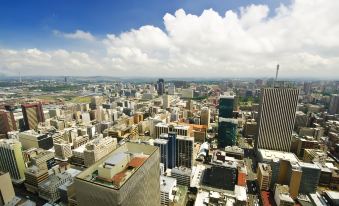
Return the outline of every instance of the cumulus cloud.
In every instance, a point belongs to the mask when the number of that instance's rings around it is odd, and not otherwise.
[[[81,30],[77,30],[73,33],[64,33],[57,30],[54,30],[53,33],[58,36],[61,36],[68,39],[77,39],[81,40],[94,41],[95,39],[95,38],[90,32],[86,32]]]
[[[277,8],[270,8],[266,5],[250,5],[240,8],[236,11],[228,10],[222,15],[212,9],[204,10],[200,16],[187,13],[182,9],[177,10],[174,14],[167,13],[163,18],[165,29],[163,30],[157,27],[148,25],[119,34],[107,34],[105,38],[97,41],[105,52],[102,56],[83,52],[61,50],[53,51],[41,51],[36,49],[20,50],[12,50],[4,49],[0,50],[0,66],[8,73],[29,68],[37,75],[41,68],[47,74],[60,74],[64,71],[80,75],[88,75],[95,70],[97,75],[126,76],[216,77],[274,77],[274,68],[278,62],[281,66],[280,73],[282,77],[339,77],[339,16],[337,12],[339,8],[339,1],[333,0],[295,0],[289,5],[281,5]],[[89,33],[78,30],[74,33],[68,34],[57,31],[57,35],[61,35],[67,38],[92,40],[96,38]]]

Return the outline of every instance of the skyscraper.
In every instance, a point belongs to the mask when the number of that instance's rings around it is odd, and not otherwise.
[[[130,143],[128,142],[119,147],[110,154],[106,156],[88,168],[77,176],[75,180],[75,188],[77,192],[76,197],[77,197],[78,205],[85,206],[99,205],[100,206],[106,205],[119,206],[160,206],[160,167],[159,148],[153,146],[142,144]]]
[[[224,96],[220,96],[219,103],[219,117],[228,118],[232,118],[233,116],[233,112],[235,100],[235,96],[231,95],[222,95]]]
[[[165,85],[164,80],[165,79],[159,79],[157,83],[157,91],[159,96],[163,95],[165,91],[164,83]]]
[[[7,134],[7,132],[11,131],[15,131],[16,129],[16,123],[14,118],[13,113],[5,110],[0,110],[0,134]]]
[[[21,144],[18,140],[14,139],[0,139],[0,171],[9,172],[10,175],[12,180],[19,183],[23,181],[24,181],[25,175],[24,177],[25,166],[22,153],[22,148]]]
[[[337,94],[335,94],[331,96],[331,98],[329,108],[329,114],[333,115],[334,114],[339,114],[339,95]]]
[[[298,100],[299,90],[291,88],[263,88],[261,91],[261,96],[259,110],[259,119],[258,130],[255,143],[255,150],[262,149],[276,150],[283,151],[289,151],[291,144],[293,127],[294,125]]]
[[[34,103],[32,104],[25,104],[21,106],[25,123],[25,128],[26,130],[35,129],[37,128],[39,122],[44,122],[45,120],[43,111],[41,103]]]
[[[223,148],[227,146],[231,146],[235,145],[236,140],[237,124],[237,120],[233,118],[233,113],[235,102],[235,96],[231,95],[224,95],[220,97],[219,104],[219,111],[218,132],[218,144],[219,148]]]

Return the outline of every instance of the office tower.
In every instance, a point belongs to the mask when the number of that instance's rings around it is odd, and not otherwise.
[[[35,103],[31,104],[24,104],[21,106],[25,123],[25,129],[28,130],[32,129],[36,129],[39,123],[45,121],[44,115],[41,103]]]
[[[208,107],[205,107],[201,109],[200,122],[201,125],[207,125],[205,126],[209,127],[210,121],[210,111]]]
[[[334,114],[339,114],[339,95],[337,94],[333,94],[331,97],[329,108],[329,114],[333,115]]]
[[[176,167],[171,169],[171,177],[175,178],[177,180],[177,184],[181,185],[186,186],[189,188],[191,183],[192,170],[190,168],[184,167]]]
[[[304,82],[304,93],[307,95],[311,94],[312,90],[312,82]]]
[[[159,96],[163,95],[165,91],[165,86],[164,79],[159,79],[157,83],[157,91]]]
[[[272,171],[271,168],[269,164],[262,163],[258,163],[257,173],[258,175],[258,183],[260,190],[263,190],[268,191],[270,188],[271,179],[272,175]]]
[[[169,177],[160,175],[160,190],[161,202],[161,206],[167,206],[172,205],[175,195],[174,196],[173,189],[174,191],[177,184],[177,183],[176,179]]]
[[[0,110],[0,134],[6,134],[11,131],[15,131],[17,128],[16,129],[16,124],[13,113],[5,110]]]
[[[0,139],[0,171],[9,172],[10,175],[12,179],[12,181],[20,183],[20,182],[24,181],[24,176],[25,166],[22,154],[22,148],[21,144],[18,140],[14,139]]]
[[[219,103],[219,119],[220,117],[225,118],[233,118],[233,113],[235,102],[235,96],[231,95],[222,95],[224,96],[220,96]]]
[[[301,166],[302,173],[299,191],[299,193],[304,194],[306,194],[315,193],[318,185],[321,172],[321,170],[317,165],[310,163],[299,162],[300,168]]]
[[[227,146],[232,146],[236,144],[237,128],[238,121],[236,119],[228,118],[219,118],[218,129],[218,147],[220,148],[224,148]]]
[[[193,165],[193,154],[194,142],[194,138],[192,137],[177,135],[176,140],[176,166],[180,167],[181,166],[188,167],[186,168],[191,168]]]
[[[19,135],[19,141],[21,142],[23,149],[37,148],[41,148],[47,150],[52,148],[53,146],[53,139],[51,135],[47,133],[44,134],[35,132],[34,130],[27,130],[29,131],[20,132]]]
[[[86,144],[84,152],[84,164],[87,168],[88,167],[96,162],[114,150],[117,146],[117,140],[118,139],[109,137],[101,138],[99,136],[99,138],[92,140],[90,143]]]
[[[219,112],[218,133],[218,146],[219,148],[223,148],[227,146],[231,146],[235,145],[236,141],[237,120],[233,119],[233,113],[235,101],[235,96],[231,95],[224,95],[220,97],[219,102]]]
[[[75,179],[75,188],[77,192],[76,196],[79,205],[84,206],[100,205],[125,206],[160,206],[160,166],[159,168],[160,160],[159,148],[152,146],[143,144],[139,144],[127,142],[119,147],[111,153],[100,160],[79,174]]]
[[[176,161],[177,153],[176,147],[177,149],[177,141],[176,143],[177,134],[174,132],[169,132],[168,134],[164,133],[160,135],[160,139],[164,139],[168,140],[168,168],[172,168],[176,167]]]
[[[163,95],[163,107],[161,108],[166,109],[170,107],[170,96],[168,95]]]
[[[292,133],[295,120],[299,91],[298,89],[286,88],[263,88],[261,91],[261,95],[259,113],[259,119],[258,130],[255,143],[255,150],[262,149],[276,150],[283,151],[289,151],[290,149],[292,138]]]
[[[166,171],[168,167],[168,162],[169,156],[168,158],[169,152],[169,147],[168,140],[164,139],[155,139],[154,142],[154,146],[156,146],[160,148],[160,162],[163,163],[164,167],[164,171]]]
[[[10,205],[17,205],[15,204],[11,204],[15,197],[15,193],[10,177],[9,173],[5,173],[0,171],[0,204],[1,206]]]

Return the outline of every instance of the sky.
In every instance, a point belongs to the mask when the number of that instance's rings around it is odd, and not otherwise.
[[[339,79],[339,0],[161,0],[110,0],[91,1],[69,0],[50,1],[40,0],[30,1],[0,0],[0,75],[14,76],[18,75],[65,76],[161,77],[218,77],[222,78],[235,77],[261,77],[268,78],[274,76],[276,65],[280,64],[279,76],[289,78],[316,78]]]

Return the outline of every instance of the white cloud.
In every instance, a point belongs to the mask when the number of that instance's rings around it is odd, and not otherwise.
[[[53,33],[58,36],[61,36],[65,38],[72,39],[77,39],[81,40],[94,41],[95,39],[95,38],[90,32],[86,32],[81,30],[77,30],[73,33],[64,33],[57,30],[54,30]]]
[[[73,52],[64,50],[50,51],[41,51],[36,49],[26,50],[0,50],[0,66],[8,73],[29,68],[35,74],[40,74],[40,70],[48,74],[62,74],[66,72],[81,75],[89,75],[94,73],[98,75],[125,76],[138,76],[215,77],[230,77],[234,76],[259,77],[269,77],[274,76],[276,63],[281,65],[280,75],[287,77],[339,77],[339,16],[337,12],[339,8],[339,0],[294,0],[291,5],[282,5],[278,8],[270,8],[265,5],[251,5],[240,8],[236,11],[225,11],[225,14],[221,15],[211,9],[205,11],[200,15],[187,14],[183,9],[179,9],[173,14],[167,14],[163,17],[165,29],[147,25],[118,35],[108,34],[104,39],[94,42],[107,52],[103,55],[81,52]],[[55,33],[67,38],[76,39],[95,40],[94,36],[87,32],[78,30],[74,33],[68,34],[60,32]],[[269,16],[270,10],[275,11]]]

